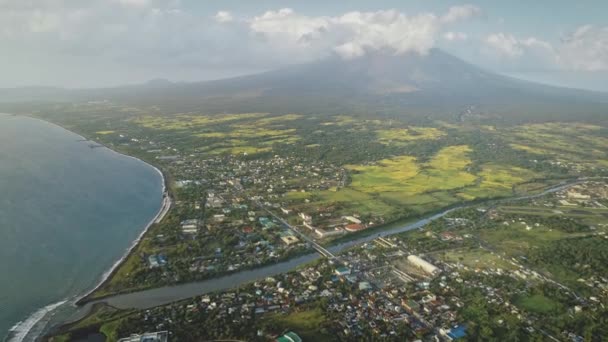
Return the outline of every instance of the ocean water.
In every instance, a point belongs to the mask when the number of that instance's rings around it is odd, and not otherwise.
[[[124,253],[158,211],[162,201],[162,178],[155,169],[138,160],[121,155],[105,148],[92,148],[77,135],[61,128],[38,120],[0,114],[0,341],[14,327],[23,330],[44,312],[41,308],[50,308],[84,293],[96,285],[102,276]]]

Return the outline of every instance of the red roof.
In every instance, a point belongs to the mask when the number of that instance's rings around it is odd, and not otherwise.
[[[253,228],[249,226],[246,226],[242,228],[242,231],[245,233],[251,233],[253,232]]]
[[[350,225],[346,225],[345,227],[347,231],[358,231],[366,228],[361,224],[348,224]]]

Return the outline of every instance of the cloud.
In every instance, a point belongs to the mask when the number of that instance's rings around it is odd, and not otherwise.
[[[518,37],[510,33],[499,32],[491,34],[482,39],[480,50],[481,54],[477,58],[483,58],[483,64],[491,68],[498,70],[510,72],[523,71],[538,71],[555,70],[559,68],[557,61],[557,56],[555,47],[550,43],[542,39],[533,36],[525,37]]]
[[[436,40],[444,25],[468,18],[479,12],[475,6],[451,7],[446,15],[440,17],[431,13],[425,13],[409,16],[395,10],[384,10],[372,12],[352,11],[339,16],[309,16],[298,14],[294,10],[286,8],[275,11],[268,11],[259,16],[253,17],[249,22],[250,30],[272,44],[280,43],[292,49],[310,49],[328,52],[332,51],[345,58],[355,58],[373,50],[386,50],[396,54],[402,54],[410,52],[424,54],[435,45]],[[458,38],[463,38],[462,34],[458,34]]]
[[[234,19],[233,15],[230,12],[226,11],[218,11],[214,17],[215,20],[220,23],[225,23],[232,22]]]
[[[549,69],[567,71],[608,71],[608,27],[597,27],[590,25],[583,25],[564,37],[559,43],[552,44],[544,40],[535,37],[519,38],[509,33],[496,33],[488,35],[484,41],[486,54],[512,62],[519,61],[530,66],[537,66],[541,69]]]
[[[502,55],[510,58],[519,57],[523,55],[523,49],[521,44],[519,40],[515,38],[512,34],[495,33],[489,35],[485,40],[485,44],[489,47],[493,49],[497,52]]]
[[[149,0],[110,0],[112,1],[119,4],[124,6],[135,7],[145,7],[149,5]]]
[[[372,51],[380,50],[395,54],[416,53],[423,54],[435,46],[445,30],[458,21],[470,18],[480,11],[469,5],[453,7],[444,13],[422,13],[406,14],[396,10],[356,11],[330,16],[309,15],[286,8],[272,10],[245,17],[224,10],[211,15],[198,13],[180,5],[180,0],[0,0],[0,54],[4,57],[11,55],[12,61],[18,62],[28,60],[30,64],[45,65],[52,59],[65,70],[70,70],[78,60],[84,66],[97,63],[96,71],[119,66],[126,70],[137,69],[150,71],[183,69],[212,70],[223,68],[235,70],[252,70],[271,69],[281,65],[307,62],[335,54],[345,58],[355,58]],[[455,39],[462,38],[464,34],[454,34]],[[9,71],[7,62],[1,72]],[[23,70],[27,69],[26,62],[21,62]],[[12,79],[19,79],[15,71]]]
[[[481,14],[481,9],[473,5],[468,4],[464,5],[458,6],[453,6],[449,9],[447,13],[440,18],[443,23],[452,23],[468,19],[477,15]]]
[[[608,26],[604,27],[597,27],[590,25],[585,25],[578,28],[572,33],[563,38],[562,42],[558,49],[558,61],[561,66],[570,70],[587,71],[608,71]]]
[[[468,39],[468,35],[466,33],[460,32],[456,32],[448,31],[443,34],[443,38],[446,40],[451,41],[464,41]]]

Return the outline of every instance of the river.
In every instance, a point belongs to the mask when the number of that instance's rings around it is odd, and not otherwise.
[[[167,304],[207,293],[235,288],[243,284],[293,270],[321,257],[316,253],[311,253],[306,255],[283,262],[251,270],[247,270],[221,277],[202,281],[163,287],[113,296],[94,302],[88,303],[79,308],[69,320],[74,321],[83,317],[89,312],[93,304],[103,302],[115,307],[123,309],[133,308],[144,309]],[[423,218],[407,224],[394,224],[375,234],[365,236],[332,246],[326,249],[335,254],[355,245],[370,241],[379,237],[384,237],[420,228],[432,221],[442,217],[455,210],[469,207],[494,205],[502,202],[537,198],[566,188],[580,182],[580,180],[573,180],[552,187],[537,194],[488,201],[481,203],[458,206]]]

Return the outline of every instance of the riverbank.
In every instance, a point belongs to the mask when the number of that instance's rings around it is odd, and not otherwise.
[[[306,255],[277,264],[198,282],[186,283],[123,294],[108,297],[101,300],[88,303],[88,305],[99,303],[103,303],[119,309],[147,309],[157,306],[164,305],[207,293],[235,288],[242,284],[289,271],[320,258],[319,253],[311,253]],[[448,209],[403,226],[398,226],[375,235],[369,235],[337,245],[333,245],[328,248],[332,253],[338,253],[348,248],[361,243],[368,242],[380,236],[384,237],[405,232],[423,227],[430,222],[446,215],[455,210],[467,208],[478,205],[478,204],[465,205],[455,208]],[[491,203],[498,203],[504,201],[511,201],[537,198],[554,192],[562,190],[579,183],[585,179],[577,179],[569,182],[560,184],[547,189],[543,192],[531,195],[514,197],[491,201]]]

